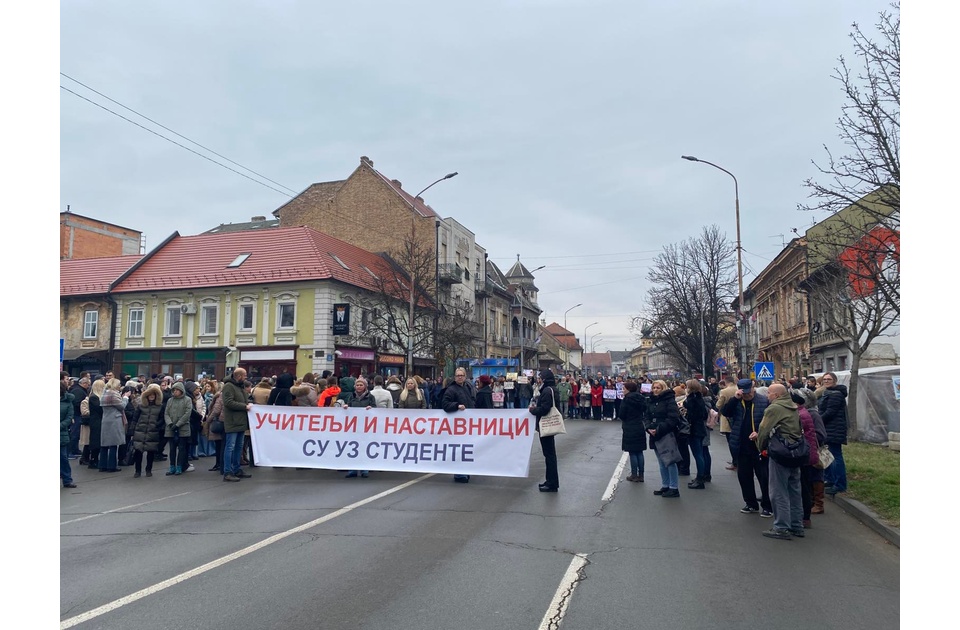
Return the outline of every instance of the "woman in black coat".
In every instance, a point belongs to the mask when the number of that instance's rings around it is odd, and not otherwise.
[[[90,416],[86,420],[90,427],[89,460],[88,468],[93,469],[99,469],[99,456],[101,445],[101,434],[103,414],[103,410],[99,400],[105,388],[105,383],[101,378],[92,385],[90,394],[88,398]]]
[[[620,410],[618,416],[622,423],[622,450],[629,453],[631,472],[626,481],[643,483],[644,463],[643,452],[646,448],[645,418],[647,405],[646,400],[639,392],[637,383],[633,381],[628,381],[623,385],[626,393],[620,405]]]
[[[707,434],[706,421],[708,412],[703,393],[703,389],[699,381],[692,379],[686,382],[687,395],[682,404],[686,412],[685,416],[690,425],[690,433],[688,439],[688,443],[690,451],[696,464],[697,472],[695,479],[688,483],[687,487],[691,489],[705,489],[704,483],[708,472],[703,453],[703,442]]]
[[[479,378],[480,387],[476,393],[476,408],[481,409],[490,409],[494,408],[492,395],[493,393],[491,385],[492,380],[490,376],[486,375],[481,375]]]
[[[650,435],[651,448],[657,450],[657,443],[671,433],[675,439],[680,423],[680,416],[673,389],[669,388],[663,380],[655,380],[652,385],[652,392],[649,419],[647,425],[647,431]],[[679,471],[676,462],[665,467],[658,456],[662,485],[654,494],[668,498],[679,497]]]
[[[553,373],[549,370],[543,370],[540,374],[542,385],[537,402],[530,405],[528,411],[536,416],[536,429],[539,434],[539,427],[540,419],[549,412],[557,403],[556,381]],[[540,442],[546,465],[546,480],[539,485],[539,491],[544,492],[557,492],[559,488],[558,467],[558,462],[555,443],[555,436],[540,437]]]

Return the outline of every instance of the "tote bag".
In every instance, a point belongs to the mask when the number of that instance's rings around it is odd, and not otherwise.
[[[554,390],[551,386],[552,405],[549,412],[541,417],[539,424],[539,432],[541,437],[548,437],[566,433],[563,417],[556,407],[553,395]]]
[[[676,438],[673,432],[669,432],[654,443],[654,448],[660,461],[664,467],[668,467],[673,464],[678,464],[683,460]]]

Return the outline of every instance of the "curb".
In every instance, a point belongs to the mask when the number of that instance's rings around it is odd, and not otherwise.
[[[882,522],[879,516],[862,503],[854,499],[842,496],[840,493],[833,495],[833,501],[845,511],[876,532],[892,544],[900,548],[900,534],[899,530],[889,526]]]

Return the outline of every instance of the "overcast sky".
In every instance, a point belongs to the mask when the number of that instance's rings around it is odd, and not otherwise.
[[[366,154],[382,173],[413,193],[452,170],[460,176],[431,188],[424,198],[438,213],[466,225],[505,272],[519,255],[528,268],[547,266],[535,274],[545,319],[561,323],[568,308],[567,327],[581,337],[587,324],[597,350],[624,350],[636,345],[627,326],[646,298],[648,265],[664,246],[698,235],[703,225],[718,224],[733,241],[736,235],[733,179],[719,170],[679,159],[685,153],[722,165],[739,179],[745,285],[776,256],[793,234],[824,218],[795,210],[808,196],[802,182],[817,173],[810,160],[824,158],[823,144],[839,151],[836,126],[843,97],[832,74],[840,55],[852,58],[851,22],[869,32],[889,3],[880,0],[785,2],[535,0],[503,2],[174,2],[97,0],[60,3],[60,72],[225,157],[218,157],[61,76],[60,85],[264,184],[260,185],[142,129],[69,92],[60,89],[60,207],[144,232],[148,251],[176,230],[185,236],[271,212],[312,183],[347,178]]]

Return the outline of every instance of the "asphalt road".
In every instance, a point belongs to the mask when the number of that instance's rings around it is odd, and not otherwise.
[[[625,482],[618,422],[570,421],[567,435],[557,437],[562,490],[554,495],[537,491],[544,469],[538,441],[534,441],[529,479],[474,477],[468,485],[452,483],[451,476],[372,472],[369,479],[346,479],[337,471],[252,468],[253,478],[229,484],[207,470],[213,459],[202,457],[193,473],[166,478],[161,461],[152,478],[133,479],[132,467],[112,475],[74,466],[75,490],[61,489],[61,627],[206,630],[299,629],[576,629],[672,628],[693,629],[900,628],[900,550],[829,502],[804,539],[777,541],[759,535],[772,521],[738,513],[742,503],[734,472],[724,470],[726,446],[714,433],[712,483],[703,491],[687,490],[682,476],[680,499],[662,499],[652,494],[660,483],[654,454],[646,451],[645,484]]]

